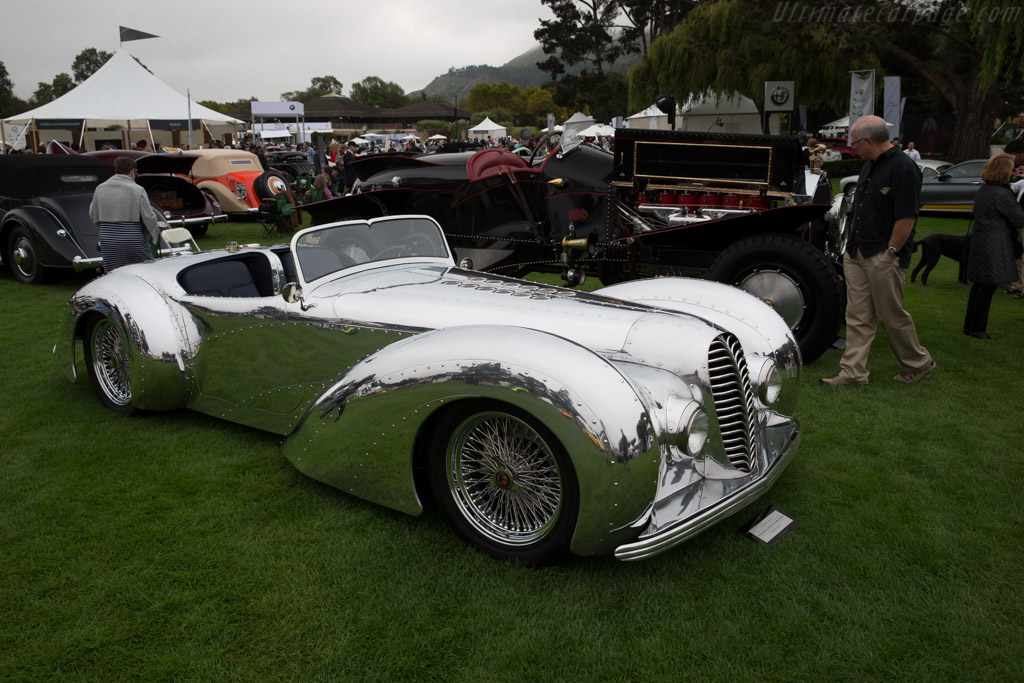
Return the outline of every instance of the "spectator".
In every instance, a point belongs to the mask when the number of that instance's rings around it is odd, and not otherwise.
[[[884,325],[890,346],[902,369],[893,379],[904,384],[916,383],[934,370],[936,365],[930,354],[919,342],[912,317],[902,306],[906,269],[909,265],[913,232],[920,203],[921,172],[914,162],[892,145],[885,121],[876,115],[857,119],[851,130],[852,146],[867,161],[862,168],[858,181],[846,251],[843,263],[847,286],[846,347],[840,362],[840,374],[819,381],[834,386],[862,386],[868,383],[867,361],[879,322]]]
[[[346,192],[351,192],[357,178],[353,164],[355,160],[355,155],[357,148],[357,144],[353,141],[348,141],[345,152],[342,159],[343,167],[343,175]]]
[[[903,151],[906,155],[915,161],[920,161],[921,157],[920,153],[915,149],[915,144],[912,140],[907,143],[907,148]]]
[[[321,173],[315,177],[312,191],[310,194],[310,202],[318,202],[333,199],[334,197],[330,189],[330,177],[325,173]]]
[[[1008,143],[1003,151],[1013,157],[1013,169],[1011,173],[1011,180],[1018,189],[1016,196],[1019,204],[1024,205],[1024,197],[1015,184],[1024,180],[1024,140],[1018,138]],[[1024,252],[1018,252],[1017,260],[1018,278],[1015,282],[1010,283],[1004,288],[1004,292],[1014,294],[1016,299],[1024,299]],[[1018,232],[1019,241],[1024,245],[1024,228]]]
[[[982,169],[981,178],[984,183],[975,196],[973,213],[974,223],[970,244],[966,274],[967,279],[973,283],[969,295],[964,324],[964,334],[981,339],[990,340],[987,330],[987,322],[992,296],[998,284],[1010,280],[1018,274],[1014,258],[1014,243],[1017,231],[1024,228],[1024,211],[1009,187],[1014,158],[1009,154],[1001,153],[992,156]]]
[[[105,274],[125,265],[153,260],[153,255],[147,242],[147,234],[154,245],[158,245],[162,220],[153,208],[144,189],[135,182],[136,161],[129,157],[122,157],[115,160],[114,167],[115,175],[97,186],[89,210],[90,217],[99,228],[99,237]]]

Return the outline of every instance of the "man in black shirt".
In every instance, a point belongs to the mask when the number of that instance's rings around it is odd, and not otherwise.
[[[920,202],[921,173],[915,162],[891,144],[886,122],[875,115],[858,119],[851,130],[853,148],[869,162],[862,167],[854,199],[854,209],[844,262],[847,291],[846,327],[847,337],[839,375],[820,381],[835,386],[862,386],[868,383],[867,361],[879,322],[885,327],[890,346],[902,369],[893,379],[905,383],[916,383],[935,369],[936,365],[928,351],[920,345],[912,317],[902,306],[906,271],[910,261],[912,236]]]
[[[357,144],[353,141],[349,141],[346,146],[346,151],[343,156],[343,175],[345,187],[347,192],[351,191],[357,179],[356,173],[352,164],[355,160],[355,153],[358,148]]]

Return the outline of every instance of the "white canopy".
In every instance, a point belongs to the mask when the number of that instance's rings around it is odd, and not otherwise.
[[[103,127],[115,125],[147,128],[152,120],[181,121],[189,118],[198,119],[207,124],[241,124],[239,120],[192,102],[190,111],[188,99],[161,81],[142,66],[125,50],[121,48],[104,65],[85,81],[58,99],[22,114],[3,119],[8,123],[26,123],[43,120],[84,120],[87,127]]]
[[[614,137],[615,129],[611,126],[604,124],[594,124],[576,133],[577,137],[581,138],[592,137]]]
[[[434,135],[429,137],[428,140],[448,140],[447,136],[440,134],[436,134]]]
[[[761,118],[757,107],[752,100],[737,93],[727,96],[718,97],[710,92],[693,96],[685,102],[676,105],[676,130],[685,131],[761,134]],[[629,128],[640,129],[645,128],[666,130],[670,128],[667,115],[661,112],[655,104],[627,118]]]
[[[581,112],[577,112],[564,123],[564,134],[568,139],[572,139],[578,136],[579,132],[587,128],[596,123],[594,118]]]

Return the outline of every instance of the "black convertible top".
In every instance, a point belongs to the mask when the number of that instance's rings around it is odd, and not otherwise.
[[[113,166],[99,159],[74,155],[55,155],[18,154],[0,156],[0,196],[14,198],[28,198],[70,192],[92,192],[98,184],[115,174]]]

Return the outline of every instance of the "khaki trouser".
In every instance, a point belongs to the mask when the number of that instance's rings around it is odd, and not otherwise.
[[[844,269],[847,291],[846,332],[846,347],[840,363],[841,375],[857,381],[868,381],[867,361],[879,322],[884,326],[890,347],[901,365],[902,372],[920,371],[930,365],[932,359],[928,351],[920,345],[912,317],[903,307],[903,301],[906,270],[900,267],[899,262],[884,252],[865,259],[859,251],[855,257],[847,253],[844,258]]]

